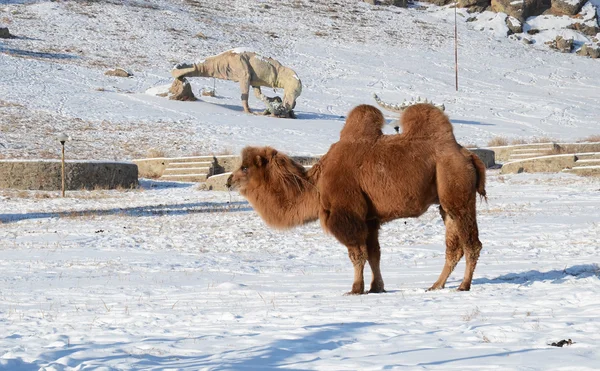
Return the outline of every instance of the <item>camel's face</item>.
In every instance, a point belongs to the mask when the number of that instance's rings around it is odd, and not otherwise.
[[[245,147],[242,152],[242,162],[239,168],[232,173],[227,182],[227,187],[231,189],[236,189],[243,195],[245,195],[248,189],[254,186],[255,187],[263,183],[266,177],[267,166],[269,162],[277,153],[275,149],[268,147]]]

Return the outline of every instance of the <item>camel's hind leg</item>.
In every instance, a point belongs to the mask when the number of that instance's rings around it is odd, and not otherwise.
[[[466,265],[464,277],[462,282],[457,289],[460,291],[469,291],[470,289],[474,271],[476,267],[479,258],[482,245],[478,237],[478,228],[474,208],[472,214],[466,214],[461,221],[462,226],[463,248],[466,261]]]
[[[448,278],[463,255],[463,249],[461,248],[459,232],[455,221],[447,215],[444,209],[440,205],[439,210],[446,228],[446,253],[445,264],[441,273],[438,279],[428,290],[434,290],[443,289]]]
[[[446,229],[446,259],[444,267],[438,279],[429,290],[435,290],[444,288],[446,281],[464,254],[466,261],[466,266],[464,278],[458,289],[460,291],[469,291],[473,275],[482,245],[478,238],[478,231],[475,217],[469,212],[459,213],[451,217],[440,205],[440,212],[444,221]],[[472,214],[475,214],[473,206]]]
[[[369,293],[380,293],[385,292],[383,280],[380,269],[380,257],[381,255],[378,235],[380,224],[377,220],[368,221],[367,253],[368,251],[368,262],[372,272],[372,278]]]

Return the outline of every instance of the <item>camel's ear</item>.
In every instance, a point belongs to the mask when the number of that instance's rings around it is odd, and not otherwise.
[[[275,157],[278,153],[278,151],[276,149],[270,148],[267,150],[266,157],[269,159],[271,159]]]
[[[257,168],[262,166],[266,163],[266,159],[260,155],[256,155],[255,160],[254,158],[254,162]]]

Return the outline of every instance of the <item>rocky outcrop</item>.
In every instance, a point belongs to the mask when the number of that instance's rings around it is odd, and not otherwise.
[[[545,10],[550,9],[551,5],[550,0],[525,0],[521,1],[507,0],[491,0],[491,10],[495,12],[502,12],[517,19],[522,22],[528,17],[542,14]]]

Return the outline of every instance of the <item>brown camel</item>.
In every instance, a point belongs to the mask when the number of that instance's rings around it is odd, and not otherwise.
[[[438,204],[446,229],[446,262],[441,274],[430,290],[442,289],[459,260],[465,255],[466,267],[464,278],[457,290],[469,290],[482,245],[479,240],[476,218],[476,193],[485,198],[485,166],[479,158],[456,142],[450,120],[441,110],[430,104],[416,104],[406,109],[400,118],[404,133],[397,135],[383,135],[381,130],[384,123],[383,115],[377,108],[367,105],[358,106],[351,111],[341,132],[339,141],[308,171],[287,156],[270,147],[246,147],[242,152],[242,166],[229,177],[228,185],[238,188],[268,225],[278,228],[289,228],[319,219],[324,230],[332,234],[347,247],[350,259],[354,266],[354,280],[350,294],[364,294],[364,267],[367,261],[373,273],[369,293],[384,292],[384,284],[380,270],[380,249],[378,233],[381,224],[395,219],[420,216],[433,204]]]

